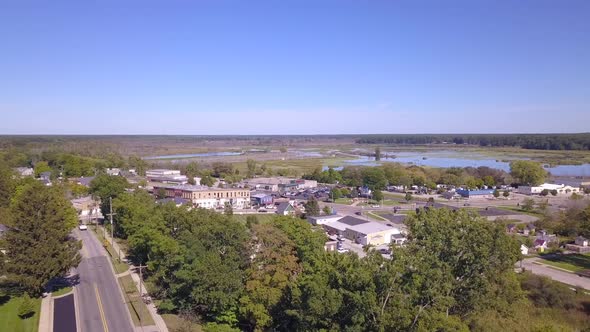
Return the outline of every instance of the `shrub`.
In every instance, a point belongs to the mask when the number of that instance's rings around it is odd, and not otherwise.
[[[35,304],[33,300],[29,297],[28,293],[25,293],[21,302],[18,308],[17,314],[21,319],[25,319],[30,317],[34,315],[35,311]]]

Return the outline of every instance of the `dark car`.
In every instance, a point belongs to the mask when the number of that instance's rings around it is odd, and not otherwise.
[[[363,214],[360,212],[355,212],[355,214],[360,216]]]
[[[382,254],[391,254],[391,250],[386,248],[381,248],[383,249],[379,249],[379,252]]]

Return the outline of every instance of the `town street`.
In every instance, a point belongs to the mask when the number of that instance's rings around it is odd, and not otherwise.
[[[583,277],[569,272],[563,271],[544,265],[535,264],[534,262],[538,262],[541,260],[536,257],[532,258],[527,258],[522,261],[522,266],[525,270],[530,271],[535,274],[545,276],[557,281],[576,287],[580,287],[590,291],[590,278]],[[520,262],[516,265],[520,267]]]
[[[107,256],[107,252],[90,230],[84,231],[76,230],[75,235],[83,242],[82,255],[82,261],[76,270],[79,275],[79,283],[75,288],[77,311],[80,316],[80,332],[117,332],[134,331],[129,313],[118,284],[113,273],[112,265]]]

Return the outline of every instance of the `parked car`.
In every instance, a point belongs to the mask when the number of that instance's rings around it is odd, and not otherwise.
[[[336,252],[341,253],[346,253],[350,251],[348,249],[340,248],[336,250],[338,251]]]
[[[363,214],[360,212],[355,212],[355,214],[360,216]]]
[[[383,249],[379,249],[379,252],[382,254],[391,254],[391,250],[386,248],[381,248]]]
[[[79,226],[79,230],[86,230],[88,229],[87,225],[81,224]]]

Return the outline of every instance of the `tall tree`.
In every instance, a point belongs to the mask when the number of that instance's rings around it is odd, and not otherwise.
[[[270,224],[253,225],[254,239],[251,247],[255,248],[250,265],[246,272],[248,278],[245,288],[245,293],[240,300],[240,312],[256,331],[261,331],[269,327],[273,321],[272,313],[284,295],[284,290],[292,284],[302,268],[298,262],[295,245],[284,232]]]
[[[375,149],[375,159],[376,161],[380,161],[381,159],[381,150],[379,146],[378,145]]]
[[[27,185],[17,192],[11,205],[12,224],[5,237],[8,262],[6,269],[9,276],[30,293],[37,295],[41,293],[45,284],[51,279],[62,275],[78,264],[80,259],[79,253],[80,243],[72,239],[69,234],[77,224],[76,213],[70,202],[66,200],[63,192],[57,187],[47,187],[38,182]]]
[[[34,171],[35,177],[39,177],[40,174],[44,172],[51,172],[52,170],[47,161],[40,161],[36,163],[35,162]]]
[[[91,181],[89,191],[95,199],[96,198],[101,200],[100,207],[103,215],[105,216],[110,210],[109,202],[109,198],[115,199],[126,191],[124,190],[130,186],[126,178],[118,176],[110,176],[106,174],[102,173],[97,176]]]
[[[246,177],[249,178],[253,178],[256,173],[257,165],[256,161],[252,159],[248,159],[247,162],[247,172]]]
[[[306,215],[311,216],[316,216],[320,215],[320,208],[318,202],[315,198],[314,196],[313,196],[308,199],[304,206],[305,207]]]
[[[547,177],[547,173],[540,163],[534,161],[526,160],[518,160],[510,163],[511,174],[519,183],[527,185],[535,186],[540,184],[544,182]]]

